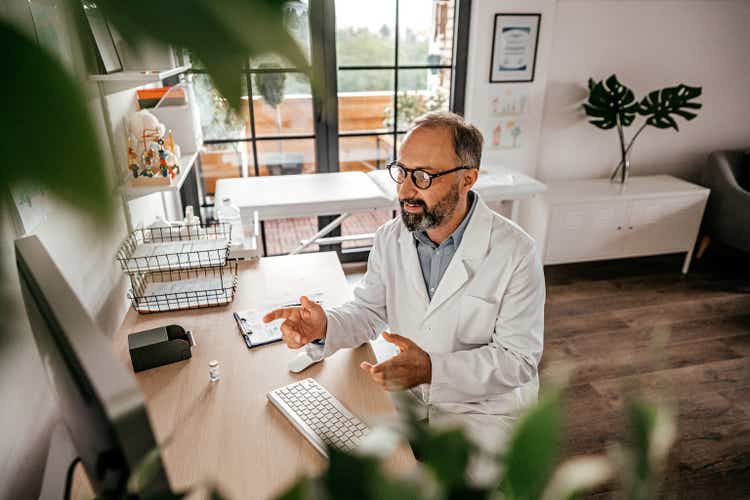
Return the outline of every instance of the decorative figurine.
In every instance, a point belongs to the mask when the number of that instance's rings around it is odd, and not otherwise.
[[[164,124],[160,123],[154,115],[145,109],[130,115],[128,122],[128,168],[135,179],[157,177],[161,179],[167,179],[168,183],[177,176],[180,171],[178,163],[179,154],[179,147],[174,142],[172,132],[167,130]]]
[[[135,150],[133,143],[132,137],[128,136],[128,152],[127,150],[128,157],[128,166],[133,176],[137,178],[139,174],[139,167]]]

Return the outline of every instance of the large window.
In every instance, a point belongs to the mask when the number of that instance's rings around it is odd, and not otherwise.
[[[315,137],[311,91],[308,78],[279,58],[270,58],[248,61],[246,67],[237,69],[244,91],[243,104],[240,113],[232,111],[211,84],[210,80],[199,67],[193,70],[193,81],[200,110],[205,149],[201,156],[203,173],[204,192],[209,206],[213,203],[212,197],[217,179],[223,178],[315,172]],[[307,2],[289,2],[286,11],[287,24],[301,46],[310,54],[310,38]]]
[[[242,110],[237,114],[228,109],[198,65],[193,78],[201,113],[205,146],[201,158],[204,207],[211,218],[216,181],[221,178],[355,170],[366,171],[383,167],[395,154],[403,136],[417,116],[431,110],[461,109],[463,98],[450,95],[458,77],[462,81],[465,69],[453,63],[458,0],[381,0],[376,9],[370,0],[304,0],[286,4],[287,23],[297,40],[310,56],[311,69],[320,73],[321,88],[315,100],[307,77],[277,58],[250,61],[237,71],[245,90]],[[264,246],[268,255],[288,252],[295,247],[300,239],[309,237],[331,219],[311,217],[307,219],[268,221],[262,225]],[[385,212],[350,216],[342,225],[344,234],[370,233],[394,214]],[[347,261],[365,258],[368,241],[347,241],[336,248]]]
[[[367,8],[372,4],[367,0],[336,0],[336,40],[339,132],[338,139],[340,169],[366,171],[382,167],[395,156],[401,139],[416,117],[429,111],[447,110],[449,106],[452,65],[454,2],[449,0],[381,0],[377,9]],[[367,214],[371,221],[364,225],[359,218],[351,217],[343,223],[343,234],[361,234],[363,229],[370,233],[392,215],[388,212]],[[355,248],[368,242],[346,241],[343,248]]]

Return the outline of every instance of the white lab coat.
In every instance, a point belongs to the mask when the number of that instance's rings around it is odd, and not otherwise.
[[[436,422],[455,415],[454,420],[465,423],[470,435],[496,449],[524,407],[536,401],[538,390],[538,364],[542,356],[545,289],[542,265],[533,239],[514,223],[491,210],[478,198],[477,205],[459,246],[430,302],[427,294],[413,236],[398,217],[378,229],[368,262],[367,272],[359,286],[355,288],[353,301],[327,310],[328,324],[323,355],[328,356],[342,348],[358,346],[376,337],[387,325],[390,331],[411,339],[431,356],[433,382],[410,389],[417,402],[420,414]]]

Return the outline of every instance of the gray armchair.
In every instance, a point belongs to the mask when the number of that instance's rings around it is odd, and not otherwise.
[[[702,184],[711,189],[703,225],[705,234],[730,246],[750,253],[750,151],[718,151],[710,154],[707,164],[702,173]],[[705,247],[705,242],[700,245]]]

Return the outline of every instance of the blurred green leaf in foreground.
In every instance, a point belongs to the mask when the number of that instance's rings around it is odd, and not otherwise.
[[[6,97],[0,132],[0,152],[6,166],[0,170],[0,190],[8,193],[13,186],[38,187],[101,220],[108,220],[113,214],[114,201],[113,190],[108,187],[105,161],[99,139],[103,134],[98,134],[91,116],[83,85],[86,75],[75,75],[35,40],[0,18],[0,44],[3,48],[3,66],[9,69],[0,81],[0,92]],[[279,0],[167,0],[156,2],[141,0],[98,0],[97,4],[111,25],[135,48],[144,42],[159,42],[189,51],[198,57],[217,88],[233,107],[240,108],[242,87],[239,74],[250,58],[272,53],[277,54],[304,73],[309,74],[309,64],[304,53],[284,25],[283,2]],[[78,31],[69,38],[82,41],[79,49],[72,52],[82,58],[90,48],[85,26],[80,22],[82,7],[80,1],[69,0],[59,2],[69,15],[63,18],[79,21],[69,23]]]
[[[0,171],[0,192],[9,200],[11,191],[17,188],[40,189],[86,214],[105,227],[113,216],[117,193],[109,181],[112,157],[106,151],[113,146],[100,143],[105,134],[95,126],[91,110],[101,102],[96,96],[87,95],[86,75],[77,74],[31,36],[0,17],[0,44],[5,71],[0,81],[0,93],[4,98],[4,110],[0,119],[0,156],[5,164]],[[144,42],[156,42],[187,50],[198,57],[216,87],[232,107],[239,110],[242,89],[239,74],[250,58],[266,54],[276,54],[309,76],[309,61],[284,24],[283,2],[278,0],[163,0],[156,2],[141,0],[98,0],[97,4],[111,25],[136,49]],[[59,0],[55,6],[71,33],[61,39],[70,40],[76,68],[84,67],[93,48],[86,29],[81,0]],[[0,203],[0,221],[4,220],[5,203]],[[0,314],[6,309],[5,301],[0,298]],[[123,166],[114,165],[118,172]]]

